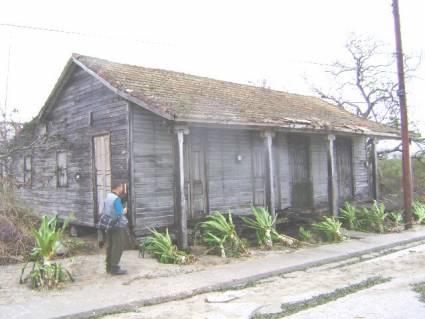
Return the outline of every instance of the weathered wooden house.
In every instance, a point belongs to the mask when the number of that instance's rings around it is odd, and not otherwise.
[[[201,218],[216,210],[249,213],[251,204],[266,206],[273,212],[289,208],[296,210],[325,208],[336,214],[339,205],[346,199],[369,199],[377,193],[369,180],[366,145],[369,138],[398,138],[398,132],[388,127],[355,116],[347,111],[316,98],[163,70],[121,64],[86,56],[73,55],[44,106],[33,123],[32,138],[43,138],[44,144],[15,153],[10,171],[23,185],[21,195],[36,211],[61,215],[76,214],[75,224],[94,226],[106,193],[110,188],[112,180],[128,184],[131,229],[135,235],[142,235],[148,227],[176,226],[180,234],[180,244],[187,245],[186,229],[188,220]]]

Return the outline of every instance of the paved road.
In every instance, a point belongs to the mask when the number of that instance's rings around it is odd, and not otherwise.
[[[254,314],[268,314],[281,311],[281,304],[309,299],[325,293],[332,293],[338,288],[348,287],[375,276],[380,276],[392,279],[385,283],[375,285],[325,304],[301,311],[288,317],[293,319],[297,318],[392,318],[425,318],[425,304],[419,301],[418,294],[413,291],[411,285],[416,283],[425,282],[425,245],[407,246],[396,252],[383,255],[375,254],[297,272],[286,274],[282,276],[267,278],[252,286],[244,289],[227,291],[219,293],[209,293],[178,301],[170,302],[158,305],[138,308],[137,312],[119,314],[103,317],[109,319],[148,318],[250,318]]]

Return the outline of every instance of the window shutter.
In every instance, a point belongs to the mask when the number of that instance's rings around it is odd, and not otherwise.
[[[58,187],[67,187],[68,185],[67,172],[67,153],[65,152],[58,152],[57,155],[57,183]]]

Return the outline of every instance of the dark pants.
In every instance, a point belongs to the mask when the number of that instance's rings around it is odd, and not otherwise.
[[[118,267],[126,242],[126,232],[125,228],[114,228],[107,231],[106,234],[106,242],[107,246],[106,251],[106,268],[108,272],[114,267]]]

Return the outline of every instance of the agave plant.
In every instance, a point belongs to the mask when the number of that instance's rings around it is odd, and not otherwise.
[[[385,220],[388,214],[385,211],[385,207],[384,203],[379,203],[375,200],[374,199],[371,209],[367,215],[368,222],[371,228],[375,231],[379,233],[381,233],[385,232]]]
[[[56,242],[60,241],[70,221],[69,217],[65,220],[61,228],[58,227],[58,217],[56,216],[50,218],[47,216],[43,216],[41,222],[39,229],[32,228],[32,233],[35,239],[35,246],[31,252],[29,257],[29,261],[24,265],[21,271],[20,284],[25,283],[30,279],[32,288],[44,288],[51,289],[55,287],[60,283],[68,279],[72,281],[74,280],[70,272],[63,267],[61,263],[52,263],[51,260],[55,253]],[[33,263],[33,267],[28,276],[24,278],[24,273],[26,268],[29,263]]]
[[[343,207],[341,208],[340,209],[340,213],[339,217],[342,221],[345,227],[350,230],[357,229],[359,225],[358,226],[357,215],[357,208],[353,205],[348,202],[345,202]]]
[[[306,229],[302,226],[300,226],[299,229],[299,238],[304,242],[308,242],[310,241],[312,237],[312,233],[311,230]]]
[[[260,208],[252,207],[252,212],[255,218],[256,219],[252,219],[247,217],[240,217],[248,227],[254,229],[256,232],[257,239],[259,246],[263,247],[267,249],[271,249],[273,245],[273,241],[272,236],[276,232],[275,228],[276,216],[274,217],[264,208]]]
[[[334,242],[338,242],[343,240],[343,237],[341,233],[341,226],[342,226],[341,222],[334,217],[324,217],[323,221],[322,222],[314,223],[312,226],[313,229],[324,235],[324,236],[327,241]]]
[[[201,224],[203,242],[209,246],[219,249],[221,257],[232,256],[238,256],[248,252],[245,244],[240,238],[236,231],[235,226],[233,222],[231,213],[229,212],[227,219],[221,212],[214,212],[208,219]]]
[[[273,217],[265,208],[259,207],[261,208],[252,207],[252,212],[255,219],[253,219],[246,217],[240,217],[248,227],[253,229],[256,231],[257,241],[260,247],[263,247],[267,249],[271,249],[273,245],[273,242],[279,241],[288,246],[293,246],[299,242],[294,238],[278,233],[275,227],[277,216]]]
[[[412,204],[412,212],[415,219],[418,224],[420,224],[424,222],[425,220],[425,204],[418,201],[414,201]]]
[[[194,256],[185,253],[185,252],[178,250],[177,246],[173,245],[172,241],[167,228],[165,234],[163,234],[154,229],[148,229],[153,234],[145,238],[139,245],[139,250],[142,256],[144,256],[145,251],[147,252],[157,259],[159,262],[169,264],[186,264],[194,262],[195,260]]]
[[[388,214],[388,219],[393,223],[395,227],[397,227],[403,224],[403,216],[401,212],[392,212]]]

